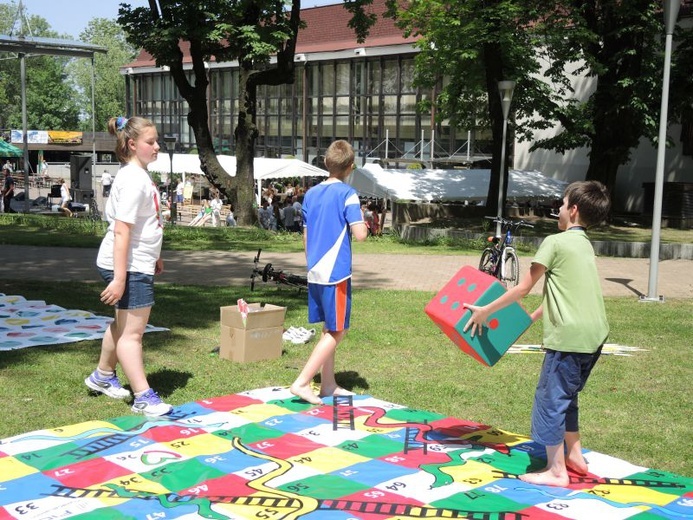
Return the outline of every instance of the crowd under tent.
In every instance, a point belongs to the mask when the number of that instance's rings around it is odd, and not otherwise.
[[[329,173],[322,169],[295,158],[270,158],[256,157],[253,162],[254,172],[254,178],[257,182],[258,198],[260,197],[261,186],[263,180],[303,177],[326,177]],[[185,180],[185,175],[203,175],[198,154],[173,154],[172,167],[170,156],[164,153],[159,153],[157,160],[147,166],[149,170],[168,174],[172,171],[175,175],[179,175]],[[220,164],[230,176],[236,176],[236,156],[223,155],[217,155]]]

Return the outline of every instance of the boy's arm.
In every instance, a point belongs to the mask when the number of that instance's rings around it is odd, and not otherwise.
[[[476,306],[464,303],[464,307],[473,312],[463,330],[465,333],[471,326],[471,336],[474,337],[475,333],[482,334],[482,326],[486,325],[489,316],[495,312],[514,302],[518,302],[529,293],[536,283],[544,274],[546,269],[543,265],[536,263],[532,263],[529,271],[520,281],[517,286],[513,287],[497,299],[485,306]]]
[[[364,222],[360,222],[352,225],[350,227],[353,238],[358,241],[364,241],[368,236],[368,230]]]

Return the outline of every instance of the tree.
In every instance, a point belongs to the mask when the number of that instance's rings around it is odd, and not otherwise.
[[[679,24],[674,36],[675,45],[672,60],[671,83],[670,116],[672,120],[680,122],[682,127],[680,139],[682,143],[682,151],[684,155],[693,155],[693,30],[690,26],[686,28]]]
[[[418,35],[415,80],[416,85],[428,88],[436,88],[438,93],[435,100],[437,120],[449,119],[451,125],[465,129],[486,128],[491,127],[493,139],[492,173],[487,198],[488,213],[496,214],[501,174],[505,176],[504,190],[507,194],[507,164],[500,165],[503,117],[498,88],[498,81],[511,79],[517,81],[512,107],[517,119],[523,118],[524,124],[512,128],[521,140],[529,138],[532,130],[547,127],[546,117],[551,111],[555,102],[570,87],[557,70],[545,71],[558,88],[553,92],[545,80],[541,80],[540,41],[535,33],[528,30],[529,25],[541,16],[543,3],[539,2],[510,0],[459,0],[451,2],[443,0],[415,0],[403,6],[395,0],[390,0],[388,16],[393,16],[406,35]]]
[[[581,64],[576,73],[595,78],[595,89],[586,101],[571,99],[555,113],[563,128],[555,137],[538,141],[533,148],[548,148],[559,152],[578,147],[589,147],[589,164],[585,178],[602,181],[613,194],[619,166],[628,163],[632,149],[638,146],[643,136],[655,141],[657,134],[661,94],[662,44],[663,25],[660,2],[649,0],[571,0],[553,11],[545,23],[553,28],[549,43],[558,59],[556,65],[564,66],[571,62]]]
[[[253,161],[256,136],[256,89],[258,85],[293,83],[293,58],[300,21],[300,0],[292,0],[290,11],[286,11],[283,3],[267,0],[249,0],[242,2],[223,0],[150,1],[149,6],[133,9],[122,3],[117,21],[125,30],[130,43],[149,52],[155,58],[157,66],[168,66],[178,90],[189,106],[188,122],[194,134],[202,169],[209,182],[233,202],[239,224],[255,223]],[[241,68],[239,115],[235,131],[237,170],[235,178],[229,177],[218,162],[209,126],[207,110],[207,88],[209,83],[205,64],[212,58],[219,62],[238,60]],[[188,42],[193,74],[191,81],[183,67],[183,53],[180,42]],[[276,64],[270,65],[271,56],[276,56]]]
[[[72,89],[66,81],[66,67],[68,59],[63,56],[26,56],[26,87],[27,123],[29,128],[47,130],[57,129],[62,130],[76,130],[78,126],[78,110]],[[16,56],[8,53],[2,53],[4,59],[0,60],[0,101],[0,129],[22,128],[22,116],[20,63]],[[27,21],[34,37],[60,38],[59,34],[51,30],[45,19],[37,16],[28,16]],[[16,6],[3,4],[0,7],[0,32],[7,34],[11,32],[17,13]]]
[[[421,56],[417,57],[417,78],[421,85],[433,86],[444,75],[449,77],[436,100],[439,118],[450,118],[456,125],[471,129],[476,124],[491,124],[494,142],[494,166],[488,200],[495,207],[500,133],[497,79],[515,79],[518,83],[512,105],[517,123],[513,127],[519,140],[532,139],[533,130],[560,126],[555,136],[535,141],[531,149],[545,148],[561,152],[580,147],[590,148],[586,178],[600,180],[613,192],[619,166],[626,163],[642,137],[656,139],[661,87],[661,66],[662,20],[660,3],[653,0],[577,0],[543,3],[532,0],[458,0],[446,3],[437,0],[409,2],[404,9],[398,9],[393,0],[392,10],[405,30],[420,35]],[[574,75],[594,78],[595,88],[586,101],[580,98],[571,84],[570,68]],[[479,110],[484,98],[488,103],[487,119]]]
[[[119,67],[134,60],[138,50],[127,42],[125,33],[119,25],[113,20],[102,18],[95,18],[90,20],[87,27],[80,35],[80,41],[108,48],[108,53],[94,53],[94,82],[95,127],[97,131],[107,131],[108,120],[112,117],[121,115],[126,104],[125,79],[119,72]],[[82,116],[81,126],[85,130],[92,130],[92,60],[82,59],[74,59],[69,68],[73,81],[77,87],[79,105]]]

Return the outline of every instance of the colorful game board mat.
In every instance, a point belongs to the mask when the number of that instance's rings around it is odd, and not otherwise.
[[[270,387],[192,402],[176,407],[170,416],[155,420],[133,415],[31,432],[0,441],[0,519],[322,519],[363,519],[458,518],[486,520],[523,519],[693,519],[693,479],[662,471],[645,468],[595,451],[585,451],[590,473],[582,476],[571,475],[568,488],[529,485],[517,479],[517,475],[544,466],[544,450],[526,437],[489,426],[395,404],[367,395],[337,396],[316,407],[294,397],[286,388]]]
[[[0,351],[5,351],[43,345],[54,345],[80,341],[101,339],[106,329],[112,321],[112,317],[99,316],[85,310],[71,310],[39,300],[29,300],[19,295],[7,295],[0,293]],[[147,325],[145,332],[165,331],[169,329]]]

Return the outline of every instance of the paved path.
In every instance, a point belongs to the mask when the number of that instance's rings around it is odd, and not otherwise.
[[[477,265],[478,256],[354,254],[354,288],[410,289],[436,292],[462,265]],[[93,249],[0,245],[0,279],[11,279],[101,281],[94,266],[97,251]],[[165,271],[157,281],[190,285],[247,285],[252,271],[254,252],[192,251],[164,251]],[[638,296],[649,292],[649,259],[600,257],[597,261],[605,296]],[[664,260],[659,262],[659,273],[656,293],[667,298],[693,298],[693,262],[689,260]],[[272,263],[274,267],[296,275],[304,271],[305,259],[303,253],[284,253],[262,252],[261,265]],[[521,273],[527,268],[528,257],[520,257]],[[541,289],[539,283],[533,292],[538,294]]]

